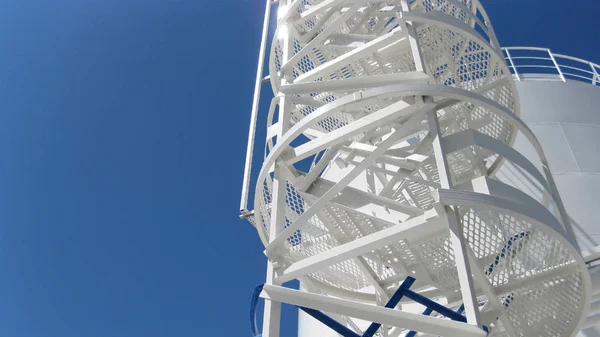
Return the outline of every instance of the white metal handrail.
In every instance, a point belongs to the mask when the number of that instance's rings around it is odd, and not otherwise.
[[[506,47],[502,48],[508,66],[517,81],[530,80],[553,80],[565,82],[570,80],[588,83],[595,85],[600,85],[600,65],[589,61],[578,58],[560,54],[552,53],[550,49],[533,47]],[[520,55],[526,53],[528,55]]]

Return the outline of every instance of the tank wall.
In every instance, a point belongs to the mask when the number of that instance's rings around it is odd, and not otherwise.
[[[543,147],[560,194],[570,219],[581,250],[588,250],[600,244],[600,222],[596,210],[600,208],[600,149],[600,88],[588,84],[576,82],[525,81],[517,83],[521,109],[521,117],[533,131]],[[518,136],[515,147],[527,156],[530,149],[525,149],[524,140]]]
[[[521,117],[532,130],[540,142],[548,159],[551,170],[572,225],[579,246],[582,251],[589,250],[600,245],[600,220],[597,215],[600,208],[600,141],[600,87],[578,82],[526,81],[517,83],[521,109]],[[527,147],[527,143],[520,134],[515,141],[515,148],[530,158],[535,158],[533,150]],[[579,331],[576,337],[600,337],[600,326],[593,326]],[[498,177],[504,176],[511,167],[510,163],[500,170]]]

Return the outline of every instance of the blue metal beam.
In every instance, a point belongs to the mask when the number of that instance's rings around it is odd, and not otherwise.
[[[405,294],[413,284],[416,280],[408,275],[401,285],[392,296],[384,307],[389,308],[395,308]],[[373,322],[367,329],[363,334],[362,337],[372,337],[377,331],[381,327],[381,323],[377,323]]]
[[[426,308],[423,312],[422,314],[426,316],[429,316],[433,311],[434,310],[430,308]],[[408,332],[405,337],[415,337],[417,333],[417,332],[412,330]]]
[[[466,324],[466,317],[465,317],[458,313],[432,300],[410,290],[405,290],[405,296],[429,308],[430,308],[444,316],[456,321],[465,322]]]
[[[361,336],[335,320],[332,318],[317,310],[312,309],[304,307],[297,307],[329,327],[333,330],[345,337],[361,337]]]

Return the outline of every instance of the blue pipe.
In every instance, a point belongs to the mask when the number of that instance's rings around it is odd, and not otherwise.
[[[250,323],[253,336],[258,336],[258,330],[256,324],[256,311],[258,303],[259,296],[263,289],[264,285],[265,284],[260,284],[255,287],[251,298],[250,309]]]

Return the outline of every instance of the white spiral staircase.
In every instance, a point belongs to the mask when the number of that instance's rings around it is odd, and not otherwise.
[[[263,337],[277,337],[281,302],[339,315],[340,322],[362,336],[361,320],[383,323],[376,333],[383,337],[406,336],[413,330],[423,335],[460,336],[573,336],[585,320],[592,292],[590,277],[576,242],[542,148],[530,129],[519,119],[519,103],[513,79],[485,11],[477,0],[324,0],[281,0],[269,63],[270,80],[274,95],[267,118],[267,144],[253,199],[254,211],[241,210],[254,224],[264,244],[269,267],[262,297],[266,299]],[[464,305],[465,322],[443,318],[441,314],[418,315],[409,309],[414,301],[404,298],[397,308],[382,307],[408,276],[417,279],[411,290],[454,311]],[[540,193],[495,178],[496,171],[509,161]],[[518,132],[525,136],[539,157],[534,163],[511,147]],[[283,282],[299,278],[306,286],[307,293],[282,287]]]

